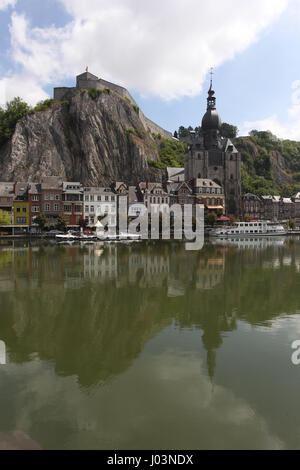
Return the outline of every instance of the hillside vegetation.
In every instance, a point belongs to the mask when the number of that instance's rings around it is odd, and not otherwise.
[[[242,137],[234,139],[235,144],[242,156],[242,188],[244,193],[249,192],[259,195],[263,195],[272,193],[284,196],[290,196],[296,192],[300,191],[300,142],[279,139],[269,131],[257,131],[255,130],[251,132],[249,137]]]

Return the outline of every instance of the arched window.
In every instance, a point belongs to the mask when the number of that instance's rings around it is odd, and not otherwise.
[[[201,173],[198,173],[198,179],[201,179]]]

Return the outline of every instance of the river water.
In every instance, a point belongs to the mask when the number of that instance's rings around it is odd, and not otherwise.
[[[128,244],[60,245],[37,242],[1,242],[0,251],[0,348],[4,364],[0,365],[0,432],[23,431],[45,449],[300,449],[300,415],[299,411],[300,367],[292,363],[292,343],[300,338],[300,240],[296,238],[274,238],[207,244],[200,252],[187,252],[182,242],[153,242]]]

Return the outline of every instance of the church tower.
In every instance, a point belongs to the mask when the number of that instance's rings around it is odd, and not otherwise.
[[[199,135],[191,134],[190,144],[185,159],[185,177],[186,181],[190,181],[194,179],[205,178],[211,179],[222,186],[225,195],[226,213],[237,217],[241,215],[241,156],[233,144],[230,139],[222,137],[221,133],[222,123],[221,119],[216,109],[216,98],[211,78],[207,101],[207,110],[202,120],[201,132]]]

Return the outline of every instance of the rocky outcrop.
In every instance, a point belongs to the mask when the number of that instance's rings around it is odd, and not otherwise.
[[[161,181],[161,172],[157,169],[148,166],[148,160],[159,161],[159,152],[157,143],[140,118],[139,114],[129,102],[114,92],[102,93],[95,99],[91,98],[87,90],[74,95],[70,101],[62,104],[56,103],[48,110],[34,113],[23,118],[17,125],[13,136],[9,142],[0,148],[0,180],[5,181],[38,181],[44,176],[52,176],[57,175],[67,181],[81,181],[85,186],[100,185],[107,185],[114,181],[124,181],[131,185],[144,180]]]
[[[294,182],[291,168],[290,167],[290,162],[277,150],[269,150],[268,153],[270,159],[271,169],[271,176],[274,183],[275,188],[279,189],[283,186],[289,184],[293,184]],[[249,137],[241,137],[234,140],[237,149],[241,152],[242,157],[242,161],[246,161],[249,156],[253,162],[259,155],[261,149],[260,145],[255,142]]]

